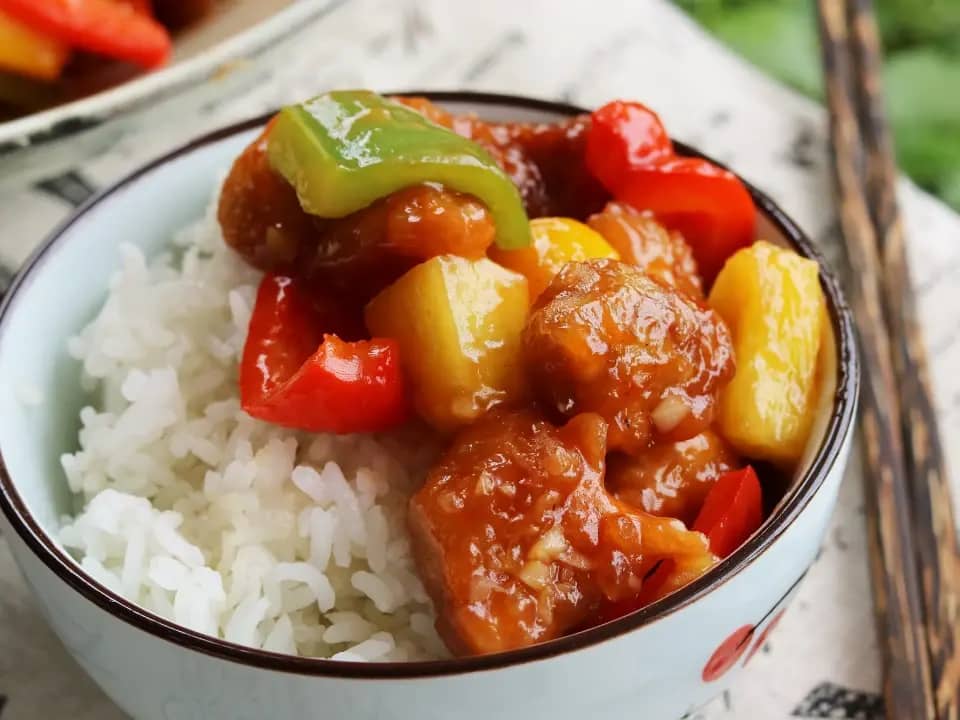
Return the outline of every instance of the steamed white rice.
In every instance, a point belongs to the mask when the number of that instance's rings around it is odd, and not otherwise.
[[[171,252],[148,262],[138,248],[127,246],[100,314],[69,345],[69,352],[83,363],[83,380],[97,399],[80,413],[79,451],[62,456],[63,468],[81,511],[64,522],[60,536],[89,574],[122,596],[177,624],[240,644],[282,653],[360,661],[430,659],[446,653],[433,628],[433,610],[414,569],[405,522],[407,501],[436,451],[431,439],[419,429],[381,436],[315,435],[291,431],[252,419],[240,409],[236,375],[259,275],[224,246],[212,207],[206,218],[176,236]]]

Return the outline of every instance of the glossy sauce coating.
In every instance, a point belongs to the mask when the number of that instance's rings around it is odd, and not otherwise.
[[[440,254],[454,254],[469,258],[481,257],[494,240],[495,228],[487,209],[475,198],[431,184],[408,187],[342,219],[324,220],[304,214],[291,187],[270,166],[266,155],[269,126],[236,160],[221,191],[218,214],[225,241],[253,265],[266,271],[306,277],[332,292],[368,299],[417,263]],[[421,97],[398,99],[431,119],[486,147],[518,187],[529,216],[562,215],[584,219],[601,208],[609,196],[585,169],[584,156],[589,116],[580,116],[557,123],[487,123],[471,115],[454,116]]]
[[[591,216],[587,224],[606,239],[618,252],[622,261],[640,268],[648,275],[662,284],[682,291],[693,297],[703,298],[702,282],[690,246],[678,232],[667,231],[650,213],[642,213],[623,203],[611,202],[601,212]]]
[[[396,100],[417,110],[433,121],[477,142],[490,152],[519,189],[529,216],[536,217],[559,215],[582,219],[601,209],[609,196],[602,186],[587,170],[585,162],[586,138],[590,123],[590,115],[580,115],[553,123],[496,123],[484,121],[471,114],[453,115],[424,98],[410,97]]]
[[[617,501],[603,489],[606,423],[594,414],[579,415],[559,429],[532,412],[495,411],[462,432],[429,474],[424,487],[411,499],[409,521],[421,576],[438,609],[438,628],[451,651],[460,654],[496,652],[548,640],[590,621],[603,601],[618,601],[638,595],[645,576],[661,558],[709,557],[704,536],[688,531],[679,522],[636,511]]]
[[[494,224],[485,207],[472,197],[431,184],[409,187],[394,193],[345,218],[320,222],[323,231],[318,243],[307,251],[301,261],[301,273],[342,293],[368,299],[420,262],[439,255],[450,254],[472,259],[483,257],[495,234]]]
[[[621,500],[655,515],[678,518],[688,526],[692,526],[707,494],[721,473],[739,466],[739,460],[736,454],[716,432],[708,430],[692,438],[675,443],[660,444],[637,456],[616,453],[609,456],[606,477],[606,488]]]
[[[496,235],[493,221],[485,207],[474,198],[433,184],[411,186],[382,199],[357,212],[340,219],[325,220],[308,216],[301,208],[293,188],[267,163],[267,139],[269,127],[234,162],[220,195],[218,217],[226,242],[254,266],[267,271],[299,276],[316,282],[320,288],[366,300],[419,262],[441,254],[454,254],[469,258],[482,257]]]
[[[749,457],[771,461],[783,467],[790,467],[802,457],[817,410],[821,350],[829,324],[817,263],[765,241],[758,241],[748,248],[739,251],[727,260],[711,289],[708,303],[729,323],[739,364],[737,374],[721,395],[717,415],[717,426],[734,448]]]
[[[546,199],[546,206],[542,215],[562,215],[583,220],[593,213],[599,212],[610,198],[609,194],[587,169],[585,160],[587,136],[590,128],[590,115],[583,114],[552,123],[515,123],[489,124],[493,130],[506,136],[512,146],[520,147],[526,155],[538,168],[544,180]]]
[[[659,284],[631,266],[613,260],[596,260],[566,265],[535,303],[524,336],[524,353],[530,380],[541,400],[567,417],[583,412],[597,412],[610,424],[609,443],[611,449],[638,454],[657,442],[673,442],[690,438],[706,429],[711,422],[718,393],[734,374],[734,361],[729,332],[718,315],[690,297]]]
[[[287,182],[270,168],[267,156],[267,139],[272,122],[235,160],[221,190],[218,206],[218,220],[222,230],[225,242],[255,267],[268,272],[292,274],[303,249],[318,241],[319,233],[313,220],[301,210],[295,191]]]
[[[523,276],[505,269],[488,259],[470,260],[452,255],[441,255],[418,265],[376,296],[365,308],[366,326],[374,336],[394,338],[398,341],[411,402],[423,419],[434,428],[443,432],[452,431],[472,422],[495,405],[522,402],[526,395],[520,352],[521,339],[529,308],[527,282]]]
[[[399,97],[395,100],[416,110],[432,121],[478,143],[489,152],[518,188],[529,216],[536,217],[547,213],[548,205],[545,181],[539,168],[519,145],[512,143],[509,133],[505,128],[496,128],[471,114],[453,115],[425,98],[419,97]]]
[[[292,189],[266,162],[266,131],[238,157],[225,183],[218,213],[226,241],[256,267],[306,278],[321,296],[334,298],[354,316],[366,305],[366,329],[399,343],[414,407],[434,428],[458,433],[410,504],[409,520],[419,573],[438,610],[438,628],[451,651],[460,654],[495,652],[543,642],[650,603],[699,576],[716,562],[701,534],[687,531],[718,474],[739,464],[737,456],[711,428],[718,395],[734,375],[733,344],[720,316],[703,304],[702,284],[689,244],[645,214],[613,201],[584,166],[589,115],[552,124],[490,123],[469,115],[455,116],[423,99],[401,99],[429,118],[484,146],[517,184],[529,215],[586,219],[624,261],[598,260],[551,265],[549,275],[564,266],[535,302],[530,318],[525,280],[484,259],[496,235],[492,217],[478,200],[433,184],[410,186],[344,218],[323,220],[303,213]]]

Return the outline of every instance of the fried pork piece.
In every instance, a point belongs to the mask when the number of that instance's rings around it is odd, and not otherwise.
[[[408,187],[342,219],[319,219],[303,213],[293,188],[270,167],[267,155],[268,128],[240,154],[231,169],[220,196],[218,214],[225,241],[255,267],[263,270],[305,277],[332,291],[366,300],[419,262],[444,253],[469,258],[481,258],[495,236],[495,225],[485,206],[473,197],[431,184]],[[529,216],[560,215],[583,218],[601,208],[608,196],[585,168],[584,154],[588,115],[550,124],[486,123],[471,115],[454,116],[420,97],[399,99],[428,118],[482,144],[494,156],[520,190]]]
[[[610,425],[608,442],[611,449],[637,454],[657,443],[685,440],[703,431],[710,425],[719,391],[734,375],[734,361],[729,332],[718,315],[691,297],[661,285],[636,268],[610,259],[567,264],[536,301],[524,334],[524,356],[530,380],[538,396],[553,409],[569,417],[582,412],[598,412]]]
[[[553,123],[515,123],[493,124],[494,132],[505,133],[511,145],[519,147],[538,168],[544,180],[547,206],[544,215],[573,217],[582,220],[602,209],[609,198],[609,194],[586,167],[586,141],[590,126],[590,115],[584,114]]]
[[[645,575],[663,558],[705,558],[712,561],[703,535],[687,531],[678,521],[649,515],[617,501],[603,489],[606,423],[596,414],[581,414],[559,429],[532,412],[494,411],[459,434],[411,501],[409,520],[419,572],[438,609],[437,627],[450,649],[457,654],[486,653],[522,647],[558,637],[590,620],[602,602],[615,602],[637,596]]]
[[[497,130],[473,115],[453,115],[423,97],[398,97],[393,99],[416,110],[432,121],[478,143],[489,152],[518,188],[529,217],[536,217],[548,214],[547,187],[539,168],[527,155],[519,145],[512,143],[508,132],[504,129]]]
[[[590,121],[590,115],[581,115],[553,123],[488,123],[473,115],[453,115],[424,98],[395,98],[420,112],[431,120],[477,142],[490,152],[519,189],[529,217],[562,216],[583,219],[602,208],[609,196],[602,186],[587,170],[585,162],[586,137]]]
[[[269,166],[267,155],[267,138],[273,122],[235,159],[221,191],[218,206],[218,218],[225,242],[253,266],[265,271],[289,274],[296,265],[303,248],[316,243],[319,234],[312,218],[302,211],[294,189]]]
[[[678,518],[689,527],[693,524],[707,494],[721,473],[739,467],[738,456],[716,432],[708,430],[687,440],[655,446],[637,457],[616,453],[607,458],[606,488],[621,500],[655,515]]]
[[[591,216],[587,224],[606,239],[618,252],[622,261],[640,268],[648,275],[663,284],[677,289],[697,298],[703,298],[703,286],[691,248],[679,233],[667,231],[650,213],[642,213],[623,203],[611,202],[606,205],[602,212]]]
[[[267,127],[263,134],[247,147],[235,162],[225,182],[219,199],[218,216],[225,241],[252,265],[263,270],[305,277],[330,290],[366,300],[419,262],[441,254],[454,254],[468,258],[481,258],[496,235],[493,220],[482,203],[472,197],[432,184],[411,186],[390,195],[345,218],[322,220],[303,213],[293,188],[270,167],[267,157]]]
[[[299,262],[302,273],[343,294],[370,298],[419,263],[436,256],[449,254],[471,259],[480,259],[495,237],[494,223],[484,205],[471,196],[447,190],[438,185],[426,184],[402,189],[345,218],[320,223],[321,233],[317,243],[306,249]]]

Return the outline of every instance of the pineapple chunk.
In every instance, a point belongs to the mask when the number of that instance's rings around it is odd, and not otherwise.
[[[709,296],[709,303],[725,320],[733,337],[737,368],[734,378],[721,394],[718,406],[718,424],[722,434],[737,451],[748,457],[789,465],[798,461],[804,449],[815,412],[818,357],[826,314],[824,296],[819,283],[817,263],[767,242],[761,241],[734,254],[726,263],[715,282]]]
[[[556,217],[545,217],[532,220],[530,224],[532,243],[528,247],[509,250],[491,248],[490,257],[501,265],[523,275],[527,278],[531,301],[538,297],[564,265],[569,262],[581,262],[589,259],[604,258],[619,260],[619,254],[599,233],[586,225],[570,218]]]
[[[448,431],[469,423],[493,406],[520,396],[524,387],[520,357],[521,335],[527,318],[529,306],[527,283],[524,277],[501,267],[488,259],[472,260],[450,255],[435,257],[416,266],[379,294],[367,306],[365,312],[366,323],[373,336],[394,338],[399,344],[403,369],[408,380],[413,405],[425,420],[437,429]]]

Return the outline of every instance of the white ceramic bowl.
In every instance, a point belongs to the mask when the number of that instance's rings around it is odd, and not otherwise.
[[[642,717],[646,720],[674,720],[724,689],[759,645],[816,555],[834,507],[851,440],[859,374],[850,319],[836,282],[802,232],[764,195],[752,190],[762,216],[760,234],[821,262],[821,281],[827,296],[832,339],[827,348],[822,407],[804,461],[783,498],[760,530],[741,548],[699,580],[647,608],[603,626],[520,651],[431,663],[348,663],[284,656],[244,648],[184,629],[132,605],[85,575],[56,539],[58,518],[73,509],[58,457],[74,449],[82,396],[77,380],[80,367],[65,353],[65,339],[86,323],[102,303],[108,278],[118,263],[118,243],[133,241],[152,254],[164,247],[174,230],[200,216],[218,176],[265,121],[261,118],[208,135],[136,172],[95,198],[58,229],[30,261],[0,308],[0,500],[3,532],[47,619],[75,658],[124,710],[144,720],[298,718],[405,720],[520,718],[535,720]],[[434,96],[455,111],[472,110],[494,119],[553,119],[575,112],[575,108],[519,98],[451,93]],[[26,407],[17,397],[21,387],[39,388],[47,400],[41,407]]]
[[[111,146],[123,132],[145,123],[173,121],[191,109],[237,92],[255,79],[254,65],[250,61],[305,25],[310,20],[340,4],[344,0],[219,0],[212,14],[176,35],[171,63],[164,67],[85,98],[0,124],[0,189],[10,189],[53,175]]]

